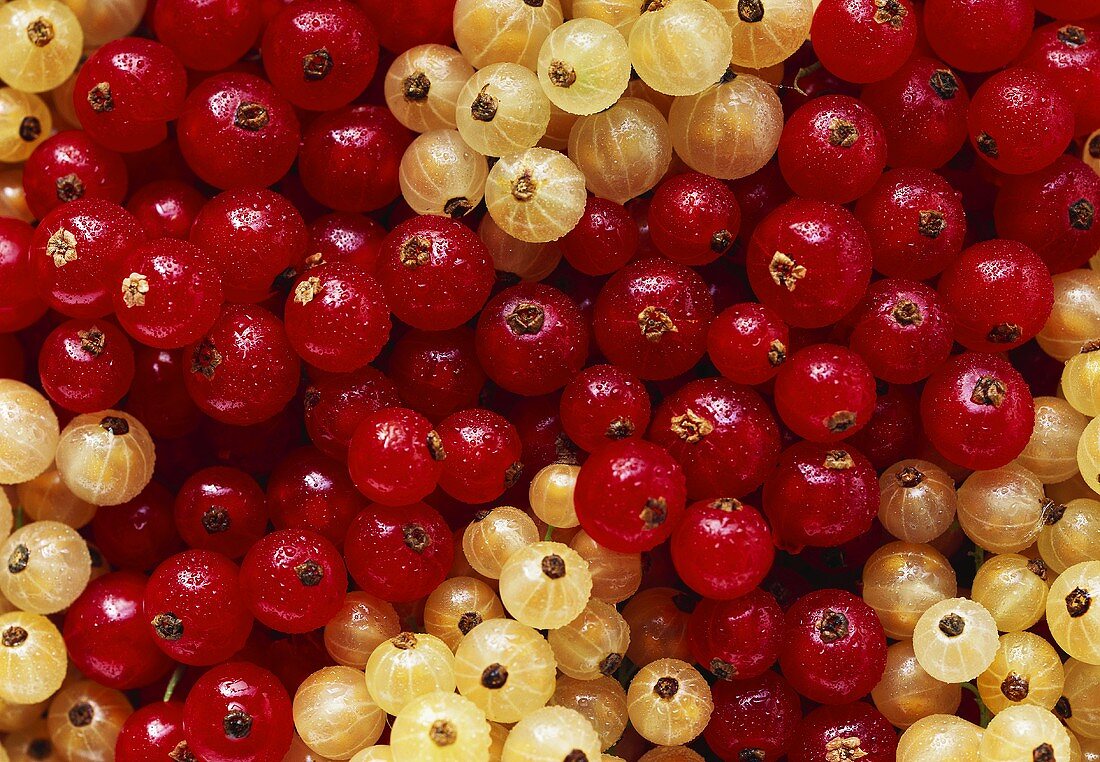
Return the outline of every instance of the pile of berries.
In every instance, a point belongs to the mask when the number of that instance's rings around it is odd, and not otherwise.
[[[1100,761],[1100,0],[0,0],[0,677],[0,762],[1031,762]]]

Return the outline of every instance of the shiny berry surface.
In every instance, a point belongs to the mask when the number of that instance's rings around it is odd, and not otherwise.
[[[592,452],[607,442],[643,436],[650,420],[651,406],[649,395],[644,385],[632,374],[614,365],[592,365],[576,374],[562,392],[560,410],[562,428],[572,441],[584,450]]]
[[[88,413],[115,406],[129,388],[134,376],[134,353],[129,341],[123,333],[111,323],[104,320],[73,319],[60,325],[45,338],[39,357],[39,372],[45,392],[52,400],[63,407],[77,413]]]
[[[681,579],[695,592],[707,598],[726,600],[737,598],[750,592],[762,582],[774,560],[774,548],[769,527],[758,509],[729,498],[691,503],[673,533],[670,545],[673,563]]]
[[[429,420],[414,411],[405,408],[391,407],[368,414],[359,424],[350,442],[348,464],[351,477],[360,491],[371,501],[393,506],[399,506],[417,502],[434,491],[444,470],[447,456],[444,441]]]
[[[813,442],[837,442],[854,434],[869,421],[875,402],[875,383],[872,371],[859,354],[835,345],[817,344],[803,349],[794,354],[781,368],[775,383],[775,402],[780,418],[795,433]]]
[[[238,560],[265,534],[268,520],[268,511],[264,493],[252,477],[239,469],[215,466],[195,472],[181,487],[176,497],[174,508],[175,523],[181,538],[192,548],[217,552]]]
[[[364,590],[386,600],[396,602],[414,601],[428,594],[445,578],[453,560],[454,548],[451,532],[437,511],[421,502],[396,508],[375,503],[367,507],[353,521],[345,541],[344,556],[351,578]]]
[[[759,677],[729,682],[721,681],[713,685],[714,711],[704,735],[707,743],[725,759],[780,758],[795,743],[802,715],[799,697],[784,679],[774,672],[765,671]]]

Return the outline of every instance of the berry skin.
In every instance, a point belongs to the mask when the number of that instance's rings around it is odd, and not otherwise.
[[[875,405],[876,390],[873,374],[865,361],[854,352],[833,344],[817,344],[797,351],[780,369],[775,386],[775,405],[781,419],[795,434],[814,442],[837,442],[850,436],[868,423]]]
[[[238,567],[222,554],[201,550],[190,550],[170,557],[158,566],[149,579],[144,596],[144,614],[156,645],[170,657],[184,664],[203,666],[217,663],[229,658],[243,647],[252,629],[253,621],[240,588]]]
[[[588,329],[582,312],[566,294],[549,286],[537,283],[522,283],[501,292],[488,303],[480,314],[475,335],[478,359],[492,381],[508,391],[529,396],[544,394],[560,389],[581,370],[588,355]]]
[[[863,759],[867,762],[889,762],[896,759],[898,739],[896,730],[882,714],[865,702],[856,702],[840,706],[821,706],[809,713],[803,720],[789,753],[790,762],[815,762],[826,759],[830,753],[835,754],[837,759]]]
[[[126,195],[128,183],[127,168],[120,156],[94,142],[88,134],[81,130],[69,130],[60,132],[39,144],[24,165],[23,184],[27,204],[35,217],[41,220],[57,207],[81,199],[99,199],[119,204]]]
[[[887,2],[870,2],[866,0],[823,0],[814,13],[810,34],[814,51],[826,69],[847,81],[857,83],[879,81],[896,72],[910,56],[916,43],[918,22],[911,3],[907,0],[894,0]]]
[[[502,416],[486,409],[473,408],[454,413],[441,421],[437,429],[447,455],[439,481],[440,488],[450,496],[462,502],[474,504],[489,502],[497,498],[518,481],[523,471],[521,460],[522,444],[514,425]]]
[[[120,731],[115,750],[115,762],[145,762],[150,759],[167,758],[182,745],[186,748],[186,742],[183,729],[183,704],[178,701],[155,701],[138,709],[127,718]]]
[[[702,265],[717,259],[730,249],[740,229],[741,215],[736,196],[724,183],[710,176],[695,172],[686,172],[667,179],[658,186],[650,201],[649,214],[651,239],[660,252],[674,261],[691,266]]]
[[[174,524],[171,493],[157,482],[151,482],[136,498],[108,510],[98,511],[91,522],[92,538],[96,547],[113,567],[133,571],[144,571],[153,568],[162,560],[184,548]]]
[[[951,462],[970,469],[985,470],[1001,467],[1016,458],[1030,439],[1034,421],[1034,408],[1031,394],[1024,379],[1008,362],[994,355],[967,352],[950,359],[928,379],[921,397],[921,417],[926,435],[934,447]]]
[[[711,599],[730,600],[747,594],[759,585],[770,570],[774,557],[774,546],[768,524],[757,509],[729,497],[696,502],[690,505],[672,535],[670,546],[673,563],[681,579],[695,592]]]
[[[645,258],[628,264],[613,275],[602,288],[596,302],[593,323],[598,347],[610,362],[645,380],[661,380],[677,376],[694,366],[705,352],[706,335],[714,316],[713,301],[702,278],[689,268],[662,258]]]
[[[262,27],[263,19],[259,2],[255,0],[217,0],[213,3],[206,0],[157,0],[152,17],[152,27],[157,39],[173,49],[186,67],[201,71],[214,71],[223,69],[239,60],[256,42]]]
[[[282,322],[267,310],[255,305],[227,304],[207,335],[185,349],[185,358],[190,358],[190,369],[185,377],[188,393],[203,412],[219,421],[240,426],[266,421],[284,408],[294,395],[298,387],[300,363],[289,344]]]
[[[286,690],[273,673],[248,662],[227,662],[211,669],[198,679],[189,693],[184,706],[184,726],[189,750],[195,758],[206,760],[249,760],[255,762],[279,762],[290,746],[293,734],[293,724],[291,702]]]
[[[870,529],[879,508],[879,489],[875,470],[862,454],[845,444],[841,450],[809,442],[798,442],[781,453],[778,465],[764,485],[763,506],[771,524],[778,546],[798,553],[804,546],[819,547],[834,547],[858,537]]]
[[[253,478],[239,469],[216,466],[197,471],[184,482],[176,497],[174,508],[175,523],[181,537],[192,548],[219,552],[234,560],[242,557],[265,533],[268,521],[268,512],[264,493]]]
[[[872,251],[868,235],[854,216],[844,208],[827,202],[796,198],[779,207],[760,222],[749,244],[746,264],[750,283],[756,296],[791,326],[813,328],[832,324],[849,312],[862,299],[871,277]]]
[[[939,175],[923,169],[905,168],[885,172],[874,187],[858,201],[854,213],[866,230],[871,241],[874,269],[887,276],[924,280],[938,274],[956,259],[962,249],[967,230],[966,214],[962,204],[962,196]]]
[[[127,396],[125,410],[144,423],[154,438],[174,439],[192,433],[199,427],[201,414],[187,392],[184,380],[185,366],[183,350],[160,350],[138,345],[135,351],[135,375]]]
[[[126,336],[110,322],[103,320],[74,319],[61,324],[46,337],[39,352],[39,373],[44,390],[55,403],[76,413],[89,413],[113,407],[127,393],[134,376],[134,353]]]
[[[879,118],[858,100],[844,95],[827,95],[812,100],[794,112],[785,124],[778,148],[779,165],[786,182],[798,196],[837,203],[848,203],[863,195],[873,186],[886,166],[886,140]]]
[[[347,588],[347,573],[339,551],[334,544],[319,533],[306,529],[282,529],[269,533],[251,547],[241,565],[241,591],[250,610],[260,623],[280,632],[304,633],[323,627],[343,606]]]
[[[936,54],[951,66],[969,72],[981,72],[994,71],[1005,66],[1021,52],[1028,40],[1034,23],[1034,13],[1031,0],[927,0],[923,16],[925,36]]]
[[[309,255],[302,265],[344,262],[357,264],[370,274],[375,274],[382,244],[387,230],[379,223],[368,217],[353,213],[335,212],[315,218],[309,225],[309,244],[307,249]],[[315,262],[314,254],[320,255]]]
[[[79,598],[70,606],[65,616],[64,638],[71,657],[83,675],[111,688],[126,690],[147,686],[171,670],[172,662],[155,644],[143,616],[143,601],[147,579],[141,574],[123,571],[111,573],[91,581]]]
[[[313,448],[303,447],[287,455],[272,472],[267,482],[267,499],[272,522],[277,529],[307,529],[319,532],[338,547],[342,546],[352,520],[367,504],[352,482],[344,465]]]
[[[367,414],[357,428],[350,442],[348,464],[351,477],[362,494],[372,501],[391,506],[399,506],[417,502],[432,493],[438,484],[445,466],[446,453],[443,440],[427,418],[407,408],[389,407]]]
[[[287,173],[297,155],[300,137],[300,126],[292,105],[263,79],[248,74],[223,73],[209,77],[189,93],[177,124],[179,148],[188,165],[205,182],[223,189],[246,185],[267,186],[275,183]]]
[[[126,204],[126,209],[137,218],[149,239],[172,238],[187,240],[194,221],[207,198],[190,184],[177,180],[159,180],[145,184],[132,193]]]
[[[651,416],[651,405],[649,395],[644,385],[632,374],[614,365],[593,365],[576,374],[563,391],[560,403],[561,424],[566,435],[583,450],[593,452],[606,442],[643,436]]]
[[[412,327],[435,331],[456,328],[475,316],[485,303],[495,280],[495,271],[487,249],[478,237],[461,223],[443,217],[419,216],[405,221],[394,227],[383,244],[377,275],[388,297],[389,305],[395,316]]]
[[[634,553],[652,549],[667,539],[678,522],[686,504],[686,481],[681,467],[664,448],[646,441],[630,439],[608,443],[591,455],[582,467],[575,486],[574,499],[577,516],[584,531],[600,545],[617,552]]]
[[[454,39],[452,23],[453,0],[413,0],[398,6],[386,0],[357,0],[377,29],[382,46],[391,52],[397,54],[417,45],[432,43],[448,46]]]
[[[859,598],[842,590],[826,589],[809,593],[798,600],[786,614],[785,630],[779,656],[780,665],[785,677],[800,694],[819,703],[834,705],[846,704],[868,694],[881,678],[886,666],[886,637],[875,612]]]
[[[937,289],[944,306],[955,319],[955,339],[970,350],[985,352],[999,352],[1015,348],[1035,336],[1044,326],[1053,306],[1053,284],[1044,262],[1028,247],[1015,241],[997,239],[976,244],[965,251],[941,276]]]
[[[264,53],[264,67],[269,79],[280,93],[297,107],[319,111],[331,110],[346,105],[363,91],[370,82],[378,62],[378,45],[376,32],[366,15],[355,4],[328,0],[308,0],[285,8],[269,22],[264,33],[261,48]]]
[[[434,509],[422,503],[394,508],[373,503],[358,515],[352,523],[345,542],[345,560],[351,577],[362,589],[387,601],[398,602],[414,601],[427,595],[446,578],[454,557],[454,539],[442,516]]]
[[[473,331],[465,326],[444,331],[410,330],[392,344],[389,355],[388,371],[404,403],[431,419],[440,419],[458,410],[476,406],[487,377],[477,358]]]
[[[628,210],[620,204],[594,196],[589,196],[586,201],[584,214],[575,227],[560,240],[559,245],[564,257],[575,269],[587,275],[605,275],[615,272],[626,264],[638,250],[639,240],[638,230]]]
[[[849,341],[849,348],[863,358],[876,377],[895,384],[915,383],[927,377],[946,360],[952,350],[956,324],[935,290],[922,283],[901,278],[886,278],[871,285],[864,300],[855,312],[853,329]]]
[[[770,670],[754,678],[732,681],[719,681],[712,686],[714,710],[704,735],[708,745],[725,760],[768,760],[781,758],[796,741],[802,713],[799,697],[783,678]]]
[[[759,486],[773,467],[780,448],[779,429],[770,410],[758,393],[721,378],[710,378],[690,382],[664,400],[655,412],[649,431],[649,439],[666,449],[682,465],[687,481],[688,495],[696,500],[715,495],[740,498]]]
[[[1085,265],[1100,247],[1100,222],[1096,218],[1097,208],[1100,204],[1100,177],[1088,166],[1074,157],[1061,156],[1049,167],[1029,175],[1007,178],[998,195],[994,211],[997,230],[1000,236],[1024,243],[1040,256],[1052,273],[1065,272]]]
[[[34,278],[30,252],[34,230],[28,223],[9,217],[0,217],[0,277],[7,283],[23,285],[6,289],[0,296],[0,332],[10,332],[19,330],[35,322],[47,310]]]
[[[330,457],[343,461],[347,460],[349,443],[360,422],[370,413],[389,407],[396,407],[402,404],[395,384],[381,372],[369,365],[351,373],[327,376],[305,390],[304,401],[306,430],[315,446]]]
[[[385,295],[379,283],[361,267],[350,263],[334,263],[310,268],[296,280],[286,301],[284,315],[288,340],[301,358],[313,366],[329,372],[345,372],[357,369],[375,359],[389,338],[390,322]]]
[[[784,622],[783,611],[770,593],[756,588],[739,597],[729,600],[704,600],[699,602],[689,617],[687,631],[692,657],[722,681],[736,681],[751,680],[767,673],[777,660]]]
[[[719,314],[712,325],[707,339],[708,355],[715,366],[723,376],[737,383],[752,385],[761,384],[775,376],[779,368],[786,359],[789,345],[789,328],[773,309],[758,303],[745,302],[733,305]]]
[[[1100,124],[1100,109],[1092,95],[1100,85],[1100,26],[1093,21],[1076,24],[1057,22],[1044,25],[1035,30],[1016,63],[1045,74],[1063,91],[1073,107],[1076,115],[1075,132],[1080,135],[1090,133]],[[1066,16],[1056,16],[1062,20]]]
[[[984,160],[996,169],[1007,174],[1025,174],[1046,168],[1064,152],[1074,134],[1074,117],[1071,105],[1054,82],[1042,74],[1022,67],[1015,67],[997,73],[984,82],[975,93],[968,114],[968,126],[971,144]]]

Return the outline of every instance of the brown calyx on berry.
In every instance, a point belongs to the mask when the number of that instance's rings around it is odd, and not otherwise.
[[[168,758],[176,762],[200,762],[190,750],[187,741],[185,740],[179,742],[173,750],[168,754]]]
[[[837,433],[845,431],[853,427],[857,422],[857,417],[854,411],[842,410],[834,413],[825,420],[825,426],[830,432]]]
[[[642,0],[640,7],[640,12],[643,13],[660,11],[665,7],[667,0]]]
[[[427,99],[431,86],[431,82],[428,76],[422,71],[417,71],[403,79],[402,89],[405,100],[413,102],[418,102]]]
[[[848,452],[844,450],[830,450],[826,454],[824,465],[827,469],[834,470],[847,470],[855,466],[854,461]]]
[[[730,513],[743,509],[743,503],[737,499],[725,497],[713,500],[708,506],[712,508],[726,513]]]
[[[483,617],[479,612],[473,611],[463,613],[459,618],[456,625],[458,630],[464,635],[467,634],[474,628],[482,623]]]
[[[683,414],[672,417],[670,428],[680,439],[693,444],[701,441],[714,430],[714,425],[707,419],[688,408]]]
[[[991,376],[981,376],[976,383],[969,400],[975,404],[999,407],[1003,404],[1006,396],[1007,390],[1003,382]]]
[[[25,142],[32,142],[40,137],[42,132],[41,122],[37,117],[31,116],[27,116],[22,119],[18,130],[19,137]]]
[[[506,488],[510,488],[516,484],[523,472],[524,467],[523,463],[517,460],[510,465],[506,470],[504,476],[504,484]]]
[[[820,638],[823,643],[832,643],[848,636],[850,629],[849,621],[846,615],[841,612],[828,608],[821,616],[815,625]]]
[[[498,663],[492,663],[485,668],[482,673],[480,682],[483,687],[493,690],[501,688],[505,685],[508,679],[508,671],[506,667]]]
[[[105,336],[102,331],[93,325],[90,329],[78,331],[77,335],[80,341],[81,349],[94,357],[98,357],[102,353],[105,348]]]
[[[794,291],[798,281],[806,277],[808,273],[807,268],[798,264],[786,254],[779,252],[775,252],[769,265],[769,272],[774,283],[785,288],[789,291]]]
[[[109,112],[113,111],[115,106],[110,86],[108,82],[100,82],[89,90],[87,96],[87,101],[94,112],[101,113]]]
[[[825,746],[825,762],[853,762],[868,756],[868,753],[861,748],[861,739],[855,735],[847,737],[836,737],[827,742]]]
[[[243,101],[238,106],[235,112],[233,124],[240,129],[252,132],[257,132],[267,126],[270,120],[269,112],[265,105],[249,101]]]
[[[676,678],[669,676],[662,676],[655,683],[653,689],[654,694],[663,700],[671,700],[679,692],[679,682]]]
[[[539,8],[543,6],[545,0],[524,0],[524,3],[530,7]]]
[[[849,148],[857,142],[860,136],[858,130],[853,123],[847,120],[839,118],[833,118],[829,123],[828,143],[834,147]]]
[[[628,438],[634,434],[635,428],[634,423],[624,417],[620,417],[613,420],[609,425],[605,435],[608,439],[617,440]]]
[[[95,711],[93,706],[88,701],[80,701],[72,706],[66,714],[71,725],[75,727],[85,727],[91,724],[95,717]]]
[[[1054,707],[1053,712],[1059,717],[1064,720],[1071,718],[1073,713],[1069,699],[1062,695],[1057,701]]]
[[[734,238],[728,229],[722,229],[715,232],[712,236],[710,242],[710,248],[712,252],[719,254],[725,253],[733,243]]]
[[[543,327],[545,319],[545,313],[541,306],[526,302],[521,302],[512,309],[505,319],[510,330],[516,335],[537,335]]]
[[[873,18],[875,22],[881,24],[888,24],[893,30],[900,30],[903,26],[905,17],[908,11],[899,0],[875,0],[875,5],[876,11]]]
[[[195,348],[192,355],[191,372],[200,374],[207,379],[213,379],[216,369],[221,363],[223,358],[210,337],[204,337]]]
[[[1080,587],[1075,587],[1070,593],[1066,595],[1065,600],[1067,611],[1071,618],[1078,618],[1087,613],[1091,605],[1091,596],[1089,592]]]
[[[145,275],[133,271],[129,276],[123,277],[121,285],[121,290],[124,304],[127,308],[131,308],[145,305],[146,299],[146,295],[150,289],[149,281]]]
[[[443,209],[444,213],[450,217],[456,219],[464,216],[473,210],[474,206],[467,197],[455,197],[445,202]]]
[[[433,460],[438,462],[445,460],[446,454],[441,436],[435,430],[431,430],[426,436],[426,443],[430,454]]]
[[[549,80],[554,86],[562,88],[569,88],[576,82],[577,76],[574,68],[565,62],[558,59],[553,59],[549,65],[547,75]]]
[[[516,179],[512,182],[511,191],[513,198],[520,202],[527,202],[531,200],[535,197],[538,185],[532,173],[529,169],[524,169]]]
[[[157,636],[164,640],[171,641],[176,641],[183,637],[184,631],[184,626],[182,621],[172,612],[163,612],[155,616],[151,622],[153,629]]]
[[[1009,700],[1015,702],[1023,701],[1029,695],[1029,683],[1028,679],[1013,671],[1008,674],[1001,683],[1000,688],[1001,693]]]
[[[324,569],[315,561],[311,559],[294,566],[294,572],[303,586],[308,587],[314,587],[320,584],[324,577]]]
[[[666,521],[668,513],[667,500],[661,497],[647,499],[643,508],[639,514],[639,518],[643,523],[645,530],[653,530],[660,526]]]
[[[733,680],[737,674],[736,668],[728,662],[718,658],[713,658],[709,664],[709,669],[719,680]]]
[[[113,435],[119,436],[128,434],[130,430],[129,422],[124,418],[117,416],[106,416],[99,421],[100,427]]]
[[[1046,498],[1041,501],[1041,513],[1044,524],[1050,526],[1055,524],[1062,519],[1067,508],[1066,506],[1055,501],[1049,498]]]
[[[404,631],[398,635],[391,639],[391,644],[399,650],[408,650],[415,649],[419,643],[415,633]]]
[[[315,276],[310,276],[295,287],[293,299],[295,303],[304,306],[311,302],[322,290],[322,284],[320,279]]]
[[[787,348],[778,338],[771,342],[767,356],[769,364],[773,367],[778,367],[787,359]]]
[[[921,484],[925,477],[924,473],[914,466],[907,466],[899,471],[894,477],[904,488],[911,488]]]
[[[895,321],[899,324],[905,326],[919,326],[923,321],[923,317],[917,304],[910,300],[902,299],[895,304],[891,314]]]
[[[458,734],[457,729],[451,721],[444,719],[440,719],[434,721],[430,727],[428,735],[433,744],[439,747],[444,747],[452,745],[457,741]]]
[[[982,131],[977,137],[976,141],[979,151],[988,157],[995,159],[999,157],[999,151],[995,139],[986,132]]]
[[[943,233],[947,226],[946,218],[944,214],[937,210],[921,210],[919,214],[918,229],[920,234],[924,237],[935,240]]]
[[[0,643],[3,647],[12,648],[22,645],[28,638],[28,633],[24,628],[17,626],[10,626],[0,633]]]
[[[1048,577],[1048,565],[1041,559],[1035,558],[1037,559],[1029,559],[1026,564],[1027,569],[1041,579],[1045,581]]]
[[[764,19],[765,11],[762,0],[738,0],[737,11],[739,19],[746,23],[757,23]]]
[[[20,574],[26,569],[29,563],[30,553],[26,545],[18,543],[9,556],[7,567],[10,574]]]
[[[553,462],[570,465],[579,465],[578,451],[577,446],[563,433],[559,433],[555,439],[554,443],[555,451],[555,458]]]
[[[606,676],[612,676],[619,668],[623,661],[623,655],[620,653],[613,652],[606,655],[600,662],[598,666],[599,672]]]
[[[945,635],[950,638],[956,637],[962,634],[965,628],[965,621],[958,613],[951,612],[942,617],[938,624],[939,630]]]
[[[472,518],[472,522],[478,522],[482,521],[486,518],[492,513],[492,509],[482,509],[476,512],[475,512]]]
[[[1091,229],[1095,220],[1095,206],[1085,198],[1081,198],[1068,207],[1069,218],[1071,227],[1077,230],[1087,231]]]
[[[559,579],[565,576],[566,572],[566,566],[564,560],[559,556],[555,554],[551,554],[544,557],[541,562],[541,569],[544,575],[553,580]]]
[[[303,395],[303,404],[306,412],[312,411],[321,400],[321,393],[315,386],[308,386]]]
[[[563,758],[563,762],[590,762],[589,758],[581,749],[573,749]]]
[[[49,44],[55,38],[55,29],[52,23],[47,19],[43,17],[39,17],[28,24],[26,28],[26,33],[29,41],[37,47],[42,48]]]
[[[938,96],[943,100],[950,100],[955,97],[959,89],[959,83],[954,73],[948,69],[938,69],[934,71],[929,80],[929,85]]]
[[[52,258],[55,267],[59,268],[78,259],[77,246],[77,241],[74,235],[64,228],[60,228],[47,239],[46,254]]]
[[[320,81],[327,77],[333,67],[333,58],[326,48],[322,47],[305,55],[302,60],[303,76],[306,81]]]
[[[236,709],[229,712],[223,717],[223,729],[227,737],[231,739],[242,739],[248,737],[252,728],[253,720],[250,714],[242,710]]]
[[[1033,749],[1032,756],[1033,762],[1056,762],[1055,754],[1052,746],[1048,743],[1043,743]]]
[[[85,193],[85,187],[83,182],[74,172],[55,179],[56,195],[58,200],[66,203],[82,198]]]
[[[203,514],[200,520],[202,526],[207,533],[212,535],[225,532],[229,530],[231,526],[231,518],[229,512],[225,508],[218,506],[210,506]]]
[[[1074,25],[1067,25],[1060,28],[1057,33],[1058,39],[1070,48],[1077,48],[1087,43],[1087,36],[1086,32],[1082,27]]]
[[[426,531],[421,525],[414,523],[403,525],[402,530],[404,543],[410,549],[417,553],[421,553],[432,544],[431,538]]]
[[[1013,323],[1001,323],[992,327],[987,335],[987,339],[993,343],[1013,343],[1019,340],[1022,333],[1022,327]]]
[[[738,754],[738,762],[764,762],[766,759],[766,753],[763,749],[756,747],[741,749]]]
[[[665,333],[678,332],[678,328],[665,309],[653,306],[647,306],[638,314],[638,323],[644,337],[651,342],[657,343]]]
[[[497,113],[499,105],[498,99],[487,92],[489,85],[485,85],[481,89],[473,101],[470,108],[472,118],[477,121],[484,122],[492,122]]]
[[[405,241],[400,248],[399,257],[401,264],[411,270],[429,263],[432,249],[432,240],[424,236],[413,236]]]

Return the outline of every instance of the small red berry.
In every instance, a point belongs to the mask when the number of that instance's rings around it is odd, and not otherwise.
[[[679,576],[692,590],[706,598],[728,600],[745,596],[762,582],[772,566],[775,551],[770,530],[760,511],[733,498],[718,498],[691,503],[673,532],[670,544],[673,563]]]
[[[39,352],[38,370],[44,391],[57,404],[76,413],[89,413],[114,407],[126,393],[134,377],[134,352],[127,337],[111,323],[105,320],[74,319],[62,323],[47,336]]]
[[[580,448],[591,453],[609,441],[642,437],[649,423],[651,412],[650,398],[644,385],[632,374],[614,365],[595,365],[584,369],[569,382],[563,391],[560,402],[561,425],[566,435]]]
[[[239,469],[216,466],[197,471],[182,485],[176,497],[174,508],[175,523],[181,537],[192,548],[215,551],[234,559],[242,557],[267,532],[268,512],[264,493],[253,478]]]
[[[605,275],[617,271],[637,253],[639,241],[637,225],[626,208],[612,201],[589,195],[586,204],[584,214],[576,226],[558,242],[566,261],[580,272],[589,275]]]
[[[916,43],[918,23],[912,4],[907,0],[824,0],[815,9],[810,35],[814,51],[823,65],[832,73],[850,82],[859,83],[880,81],[897,71],[910,56]]]
[[[263,21],[259,2],[252,0],[157,0],[152,16],[152,27],[158,40],[172,48],[188,68],[203,71],[214,71],[226,68],[241,58],[257,41]]]
[[[829,753],[839,751],[850,758],[857,756],[870,762],[888,762],[896,759],[898,740],[897,732],[888,720],[876,709],[863,701],[837,706],[821,706],[811,712],[803,719],[789,753],[790,762],[815,762],[826,758]]]
[[[988,72],[1004,67],[1017,56],[1027,43],[1034,23],[1033,0],[926,0],[923,17],[925,35],[935,53],[953,67],[969,72]]]
[[[439,479],[439,487],[450,496],[465,503],[475,504],[491,502],[518,481],[523,471],[521,459],[522,445],[514,425],[499,414],[481,407],[456,412],[441,421],[437,428],[446,456],[442,463],[442,473]]]
[[[68,130],[57,133],[37,146],[23,167],[23,185],[27,204],[35,217],[41,220],[57,207],[84,198],[120,203],[126,195],[128,184],[127,168],[120,155],[101,146],[82,130]]]
[[[736,196],[723,182],[707,175],[695,172],[685,172],[666,179],[658,186],[650,200],[649,212],[650,234],[653,243],[664,256],[682,264],[694,266],[702,265],[717,259],[729,251],[740,230],[741,214]]]
[[[405,408],[391,407],[367,414],[359,424],[350,442],[348,464],[351,477],[358,488],[369,500],[391,506],[399,506],[417,502],[432,493],[438,484],[445,467],[446,452],[443,440],[430,421],[414,411]]]
[[[386,408],[399,406],[401,402],[396,385],[381,372],[368,365],[351,373],[328,376],[320,379],[305,390],[304,403],[306,431],[316,447],[331,457],[346,461],[348,454],[348,445],[357,427],[367,414]]]
[[[777,661],[784,620],[783,611],[770,593],[757,589],[752,589],[740,597],[728,600],[715,600],[705,599],[698,604],[688,619],[688,637],[693,659],[722,681],[743,681],[757,678],[766,673]]]
[[[267,500],[272,522],[277,529],[308,529],[321,533],[338,547],[342,546],[352,520],[367,504],[352,482],[344,465],[311,447],[302,447],[288,454],[272,472],[267,483]]]
[[[763,304],[746,302],[731,306],[716,317],[708,335],[708,355],[719,372],[725,377],[737,383],[752,385],[761,384],[775,376],[787,356],[790,341],[788,327],[775,311]]]
[[[837,442],[851,435],[868,423],[875,404],[875,377],[863,358],[846,348],[830,344],[818,344],[799,350],[781,368],[775,383],[775,405],[781,419],[797,435],[814,442]]]
[[[150,571],[161,561],[184,548],[175,526],[173,514],[173,496],[160,484],[154,481],[132,500],[107,510],[97,512],[90,525],[92,538],[102,554],[113,567],[135,571]]]
[[[779,760],[796,741],[802,714],[800,698],[783,678],[771,671],[766,671],[755,678],[730,682],[721,680],[713,685],[714,711],[704,733],[707,743],[723,760]]]
[[[190,184],[177,180],[157,180],[144,185],[132,193],[125,208],[136,217],[149,239],[172,238],[187,240],[193,223],[206,200],[205,196]]]
[[[293,734],[291,702],[286,690],[277,678],[267,670],[247,662],[228,662],[214,667],[197,680],[189,693],[184,706],[184,727],[190,754],[201,760],[249,760],[253,762],[280,762],[290,746]]]
[[[473,331],[466,327],[460,327],[443,331],[410,330],[391,345],[388,362],[388,371],[404,404],[432,419],[440,419],[460,409],[476,406],[487,377],[478,360],[475,347]]]
[[[115,762],[146,762],[151,759],[171,759],[170,755],[187,748],[183,727],[183,703],[176,701],[154,701],[137,710],[127,718],[120,731],[115,748]]]

